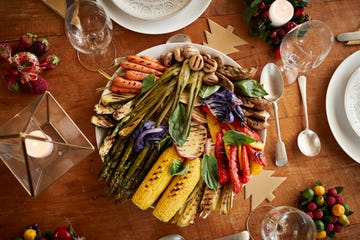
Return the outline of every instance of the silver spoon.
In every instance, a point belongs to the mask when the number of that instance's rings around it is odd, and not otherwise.
[[[273,107],[275,116],[278,142],[277,140],[275,155],[275,165],[279,167],[286,165],[288,161],[287,156],[285,145],[281,138],[280,127],[278,115],[278,110],[277,101],[283,96],[284,82],[281,73],[278,67],[273,63],[269,63],[264,66],[261,74],[260,81],[263,84],[264,88],[268,93],[265,97],[268,101],[272,102]]]
[[[305,114],[305,121],[306,125],[305,129],[301,132],[299,134],[297,140],[298,146],[301,152],[306,156],[315,156],[320,152],[321,146],[320,140],[317,134],[313,131],[309,129],[308,114],[307,110],[306,89],[306,77],[304,76],[299,76],[298,79],[298,83],[300,90],[301,95]]]

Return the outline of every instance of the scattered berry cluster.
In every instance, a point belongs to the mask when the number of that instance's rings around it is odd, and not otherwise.
[[[286,34],[288,32],[297,25],[309,20],[310,20],[309,15],[305,13],[305,8],[307,5],[307,0],[288,0],[294,7],[294,16],[289,22],[282,26],[278,27],[273,27],[269,18],[269,9],[271,5],[275,0],[245,0],[247,7],[244,12],[244,16],[245,20],[249,22],[250,26],[251,34],[262,39],[267,43],[273,46],[273,49],[276,57],[280,58],[279,49],[280,44],[283,38]]]
[[[17,92],[19,91],[21,87],[30,88],[31,92],[35,94],[40,94],[47,90],[47,83],[41,74],[46,70],[53,69],[59,63],[60,59],[54,54],[49,53],[49,41],[45,38],[38,38],[32,34],[28,33],[21,36],[16,47],[12,47],[9,43],[0,43],[0,60],[5,61],[9,64],[9,67],[7,73],[4,77],[5,85],[10,91]]]
[[[341,186],[330,188],[326,191],[325,187],[321,183],[320,181],[317,181],[312,188],[307,188],[303,191],[301,193],[299,200],[299,208],[308,214],[314,221],[316,226],[317,234],[316,239],[323,239],[327,237],[327,236],[333,239],[335,238],[335,234],[343,231],[343,228],[349,226],[350,224],[348,217],[353,213],[350,209],[344,198],[340,193],[343,191],[343,187]]]
[[[26,228],[22,234],[22,237],[17,237],[10,239],[13,240],[85,240],[85,237],[79,237],[75,232],[71,224],[67,227],[59,227],[57,228],[53,231],[49,231],[43,234],[39,228],[38,224],[32,224]]]

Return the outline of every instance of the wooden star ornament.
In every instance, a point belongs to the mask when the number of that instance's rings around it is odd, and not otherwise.
[[[284,181],[286,180],[286,177],[274,177],[272,176],[274,172],[274,171],[267,170],[263,170],[260,174],[256,175],[253,175],[248,183],[246,184],[245,189],[245,197],[246,199],[250,197],[251,195],[251,210],[254,210],[260,203],[266,199],[270,201],[272,201],[275,197],[272,192]]]
[[[234,29],[234,27],[230,25],[229,25],[225,28],[220,25],[209,19],[208,18],[208,22],[210,29],[211,32],[205,31],[207,42],[208,43],[204,42],[203,45],[211,47],[225,54],[228,54],[233,53],[238,51],[239,50],[234,47],[236,46],[243,45],[247,44],[247,42],[235,34],[233,33]]]

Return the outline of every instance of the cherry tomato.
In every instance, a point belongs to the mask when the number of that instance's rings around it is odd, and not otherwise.
[[[323,186],[319,185],[313,187],[313,192],[314,190],[315,195],[319,196],[323,196],[325,193],[325,188]]]
[[[334,215],[339,217],[345,214],[345,209],[343,205],[341,204],[335,204],[332,208],[332,212]]]
[[[71,235],[66,227],[59,227],[55,229],[53,237],[54,237],[53,240],[70,240],[72,239],[72,235]]]
[[[26,240],[34,240],[37,234],[35,230],[33,229],[27,229],[23,234],[23,238]]]

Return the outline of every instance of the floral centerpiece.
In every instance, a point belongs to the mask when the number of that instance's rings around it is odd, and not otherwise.
[[[249,22],[251,34],[262,39],[267,43],[272,46],[276,56],[279,57],[279,47],[283,37],[293,28],[298,25],[306,21],[310,20],[309,14],[305,13],[305,8],[307,5],[308,0],[245,0],[247,7],[244,11],[243,15],[246,21]],[[292,15],[290,19],[284,24],[279,26],[272,23],[271,18],[269,11],[272,5],[279,1],[285,2],[292,5],[293,9]]]

